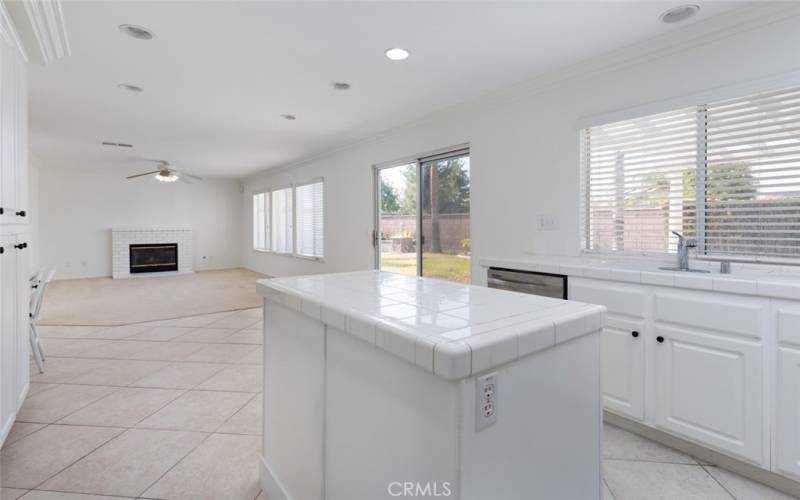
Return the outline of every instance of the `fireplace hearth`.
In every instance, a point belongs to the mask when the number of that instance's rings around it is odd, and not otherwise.
[[[156,244],[129,244],[130,260],[130,273],[146,273],[157,272],[178,271],[178,247],[177,243]]]

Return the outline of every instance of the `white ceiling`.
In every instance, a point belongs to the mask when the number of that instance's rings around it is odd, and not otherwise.
[[[431,112],[683,26],[659,23],[658,15],[678,2],[560,2],[522,3],[486,2],[440,3],[366,2],[117,2],[62,1],[72,55],[45,66],[34,64],[30,67],[31,150],[49,167],[108,170],[130,175],[149,165],[135,157],[167,159],[188,172],[209,176],[236,177],[295,161],[414,120]],[[146,42],[122,35],[116,27],[126,22],[153,29],[156,38]],[[702,11],[688,22],[697,22],[742,4],[701,1]],[[409,49],[411,58],[394,63],[383,56],[384,49],[397,46]],[[134,149],[123,150],[100,145],[101,140],[133,143]],[[135,94],[116,88],[122,82],[143,86],[145,93]],[[349,82],[353,89],[341,92],[330,88],[333,81]],[[284,112],[299,117],[292,122],[279,118]]]

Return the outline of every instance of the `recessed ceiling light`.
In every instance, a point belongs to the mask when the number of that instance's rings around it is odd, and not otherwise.
[[[683,21],[693,16],[700,10],[700,6],[695,4],[688,4],[672,8],[661,14],[659,18],[662,22],[669,24]]]
[[[143,92],[143,88],[135,85],[129,84],[123,84],[118,84],[118,88],[132,92],[134,92],[138,93]]]
[[[334,82],[332,85],[334,89],[341,90],[347,90],[351,88],[351,85],[345,82]]]
[[[296,120],[296,115],[286,114],[279,115],[286,120],[287,120],[291,121]]]
[[[403,60],[409,57],[410,53],[406,50],[401,48],[390,48],[385,51],[386,57],[392,60]]]
[[[118,29],[125,34],[137,39],[145,40],[149,40],[155,37],[154,36],[153,32],[144,27],[130,24],[123,24],[118,26]]]

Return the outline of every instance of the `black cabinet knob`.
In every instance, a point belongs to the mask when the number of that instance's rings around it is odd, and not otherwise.
[[[631,333],[632,337],[637,338],[639,336],[639,332],[637,331],[632,331]]]
[[[25,210],[21,210],[14,213],[18,216],[24,217],[26,216],[26,212]]]
[[[4,210],[3,207],[0,207],[0,215],[4,214]]]
[[[0,247],[0,254],[3,254],[5,250],[4,249],[3,247]]]
[[[664,337],[662,336],[657,336],[656,339],[658,343],[663,343],[664,341]]]

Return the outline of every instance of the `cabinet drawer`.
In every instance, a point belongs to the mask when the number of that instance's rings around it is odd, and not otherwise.
[[[777,314],[777,321],[778,337],[779,341],[796,344],[800,345],[800,304],[796,307],[779,308]]]
[[[646,307],[646,293],[634,285],[627,284],[621,285],[577,278],[570,278],[569,283],[569,299],[584,302],[596,304],[605,306],[610,314],[620,314],[644,319]]]
[[[708,330],[712,330],[758,338],[761,338],[766,327],[766,313],[768,309],[768,300],[756,297],[730,297],[719,294],[710,294],[699,292],[664,292],[658,291],[655,297],[655,321],[673,323]]]

